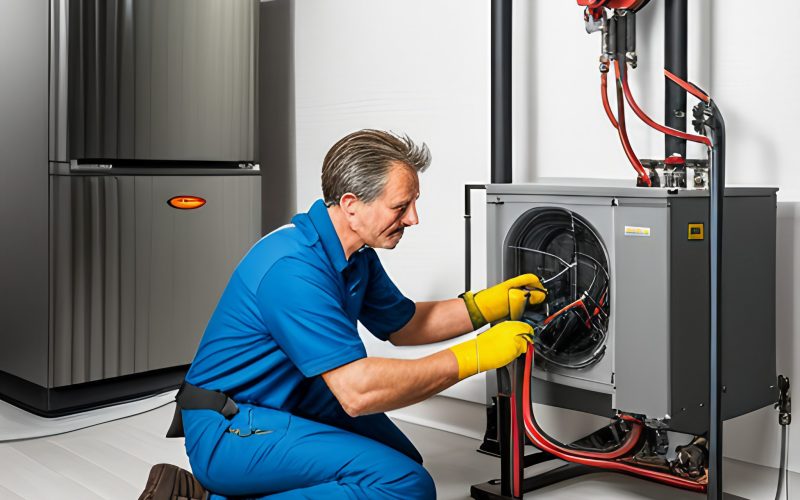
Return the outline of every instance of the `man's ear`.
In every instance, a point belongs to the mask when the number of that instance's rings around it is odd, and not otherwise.
[[[360,202],[357,196],[351,193],[345,193],[341,198],[339,204],[342,209],[346,215],[351,216],[355,215],[359,208]]]

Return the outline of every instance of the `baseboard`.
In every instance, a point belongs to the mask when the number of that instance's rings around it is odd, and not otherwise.
[[[67,386],[51,388],[43,387],[0,370],[0,399],[19,407],[31,413],[44,417],[57,417],[115,405],[123,402],[141,399],[178,388],[186,373],[188,365],[179,366]]]
[[[387,413],[391,418],[460,435],[482,441],[485,430],[486,418],[486,405],[443,396],[435,396],[426,400],[411,406],[389,412]]]

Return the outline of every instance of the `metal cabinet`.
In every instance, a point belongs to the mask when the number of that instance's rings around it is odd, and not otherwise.
[[[211,313],[231,273],[239,260],[259,236],[260,177],[252,175],[226,176],[70,176],[51,176],[51,288],[53,315],[51,326],[51,385],[57,387],[188,364],[192,358]],[[206,204],[196,210],[177,210],[166,203],[171,197],[189,194],[205,198]]]

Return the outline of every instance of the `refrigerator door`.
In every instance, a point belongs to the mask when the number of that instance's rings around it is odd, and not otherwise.
[[[52,306],[51,339],[51,387],[57,387],[190,364],[207,322],[226,283],[239,260],[260,235],[260,177],[256,175],[215,176],[155,176],[72,175],[51,177],[51,302]],[[207,202],[200,208],[181,210],[167,204],[174,196],[198,196]]]
[[[190,363],[207,323],[228,280],[239,261],[260,236],[260,176],[220,176],[211,177],[137,177],[135,186],[137,211],[136,230],[136,371],[142,371],[176,366]],[[170,198],[192,194],[206,200],[206,204],[197,209],[184,210],[174,208],[166,203]]]
[[[115,0],[51,0],[51,60],[50,161],[115,159],[141,162],[150,160],[233,162],[253,162],[256,157],[258,0]]]

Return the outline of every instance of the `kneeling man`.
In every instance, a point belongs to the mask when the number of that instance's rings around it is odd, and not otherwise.
[[[430,344],[471,332],[485,324],[519,317],[527,304],[544,301],[545,293],[536,275],[523,275],[474,294],[469,292],[450,300],[415,303],[404,296],[386,274],[374,248],[395,248],[407,228],[418,223],[419,174],[430,165],[429,148],[414,144],[409,138],[374,130],[362,130],[344,137],[328,151],[322,169],[322,199],[256,244],[237,266],[211,318],[178,399],[190,462],[197,479],[215,495],[296,499],[435,499],[435,487],[418,451],[383,412],[419,402],[472,375],[507,364],[526,351],[532,327],[519,321],[503,321],[477,337],[423,358],[408,360],[368,357],[356,328],[359,320],[375,337],[398,346]]]

